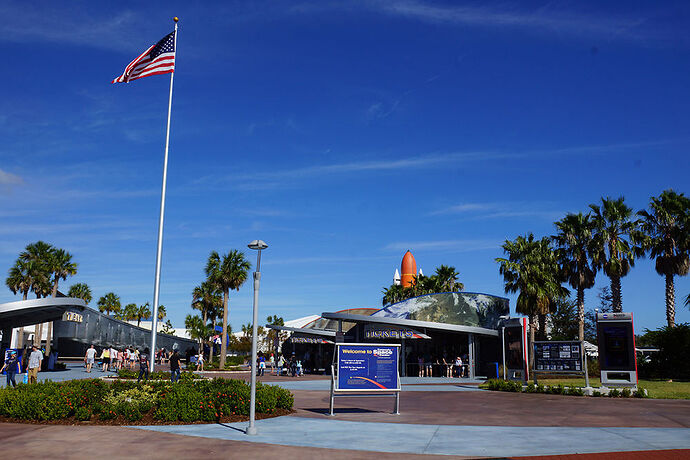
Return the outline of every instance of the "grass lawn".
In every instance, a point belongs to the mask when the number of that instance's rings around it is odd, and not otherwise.
[[[638,380],[638,386],[647,389],[651,398],[664,399],[690,399],[690,382],[681,382],[679,381],[669,382],[661,380]],[[538,379],[538,382],[547,385],[553,385],[562,384],[568,386],[577,386],[584,387],[585,383],[583,378],[546,378],[544,379]],[[601,384],[599,377],[590,377],[590,385],[598,388]]]

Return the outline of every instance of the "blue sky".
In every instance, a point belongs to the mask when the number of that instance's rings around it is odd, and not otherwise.
[[[4,59],[0,103],[0,265],[6,271],[26,244],[42,238],[73,253],[80,272],[64,284],[87,282],[97,297],[114,290],[125,303],[151,301],[169,78],[161,75],[118,85],[109,84],[136,55],[171,31],[173,15],[181,17],[174,90],[161,297],[175,326],[190,312],[191,290],[204,279],[203,269],[210,250],[244,249],[252,262],[256,256],[245,244],[259,237],[270,245],[262,260],[261,318],[274,313],[287,319],[350,307],[380,306],[381,288],[389,285],[405,251],[410,248],[426,275],[440,264],[455,265],[467,290],[503,295],[503,283],[494,259],[502,255],[501,242],[530,231],[540,236],[553,234],[553,222],[606,196],[623,196],[637,210],[667,187],[689,194],[690,6],[683,2],[432,2],[391,0],[342,2],[225,2],[221,5],[198,2],[118,2],[117,7],[94,2],[3,2],[0,47]],[[641,260],[623,282],[623,310],[635,312],[637,330],[664,325],[664,283],[649,260]],[[251,282],[230,298],[230,319],[235,330],[251,319]],[[677,299],[690,293],[689,277],[676,280]],[[690,312],[678,302],[677,322],[690,321]],[[596,288],[586,293],[587,307],[597,307]],[[0,303],[17,299],[6,289],[0,289]],[[609,283],[600,273],[597,288]]]

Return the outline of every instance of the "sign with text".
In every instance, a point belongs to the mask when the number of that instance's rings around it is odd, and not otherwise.
[[[78,322],[79,323],[83,322],[83,315],[72,311],[65,311],[62,317],[62,321]]]
[[[337,344],[337,386],[334,390],[341,391],[400,391],[400,386],[398,372],[399,344],[346,344]]]
[[[430,339],[429,336],[413,329],[388,325],[370,324],[366,324],[364,327],[364,335],[366,339]]]
[[[535,358],[534,370],[542,372],[552,372],[556,373],[560,372],[575,373],[583,372],[583,348],[581,342],[577,341],[551,341],[547,342],[534,342]]]
[[[295,344],[299,343],[304,344],[333,344],[334,342],[323,338],[317,337],[312,337],[293,335],[290,339],[291,342]]]

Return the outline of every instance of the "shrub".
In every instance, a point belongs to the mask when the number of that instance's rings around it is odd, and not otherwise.
[[[78,420],[82,421],[86,421],[90,420],[92,415],[88,408],[84,407],[80,407],[76,409],[75,414],[75,418]]]
[[[638,369],[641,378],[650,378],[690,380],[690,360],[686,359],[690,352],[690,323],[683,323],[671,328],[665,327],[653,331],[647,330],[643,337],[647,344],[657,347],[660,351],[649,358],[649,362],[645,359],[638,359]]]
[[[621,392],[617,389],[614,388],[609,391],[608,396],[613,398],[615,397],[619,397],[621,393],[619,393]]]
[[[644,388],[640,387],[638,387],[633,393],[633,397],[638,398],[649,398],[648,393]]]
[[[539,393],[545,393],[546,391],[546,389],[544,385],[540,383],[538,383],[536,387],[536,392]]]
[[[551,395],[552,394],[564,394],[565,388],[563,384],[560,384],[556,385],[552,385],[550,388]]]
[[[535,393],[536,391],[536,385],[535,387],[534,383],[530,382],[527,386],[525,390],[525,392],[530,393]]]
[[[569,386],[567,390],[567,394],[573,396],[584,396],[584,392],[581,388],[572,386]]]
[[[602,393],[601,392],[597,390],[593,390],[592,393],[592,397],[601,397]]]
[[[632,393],[630,389],[631,388],[623,388],[621,391],[621,396],[625,398],[627,398],[631,397]]]

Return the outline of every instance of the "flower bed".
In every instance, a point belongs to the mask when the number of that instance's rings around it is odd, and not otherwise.
[[[561,384],[546,386],[542,384],[538,384],[530,383],[525,386],[521,382],[498,379],[490,379],[486,384],[482,384],[479,388],[485,388],[492,391],[500,391],[513,392],[555,394],[574,396],[585,396],[583,389],[575,386],[565,386]],[[632,391],[628,388],[621,389],[623,390],[610,389],[607,394],[597,390],[593,391],[592,396],[625,397],[645,398],[648,397],[646,390],[642,388]]]
[[[53,421],[59,423],[148,424],[161,423],[230,422],[245,420],[249,413],[250,391],[249,385],[243,381],[220,379],[196,381],[187,380],[174,384],[163,381],[159,382],[139,383],[121,380],[109,384],[98,379],[69,381],[60,383],[48,382],[0,389],[0,416],[10,421]],[[259,418],[281,415],[291,412],[295,397],[288,391],[276,386],[257,383],[256,411]]]

